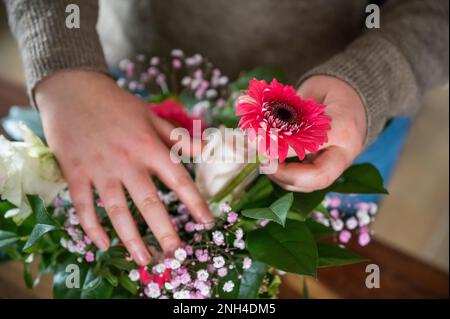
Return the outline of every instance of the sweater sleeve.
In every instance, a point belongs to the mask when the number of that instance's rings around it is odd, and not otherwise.
[[[28,91],[31,97],[36,86],[42,79],[58,71],[68,69],[81,69],[97,71],[107,73],[107,67],[98,35],[96,29],[98,14],[98,1],[92,0],[5,0],[10,27],[20,49],[26,77]],[[67,28],[66,23],[66,17],[71,13],[66,11],[66,7],[70,4],[75,4],[79,7],[80,19],[79,28]]]
[[[322,64],[314,68],[301,77],[300,84],[311,76],[320,74],[334,76],[347,82],[358,92],[366,108],[368,132],[366,138],[366,145],[373,141],[382,130],[389,119],[396,116],[413,114],[419,107],[423,93],[428,89],[448,83],[449,52],[449,0],[392,0],[385,2],[381,8],[379,29],[367,29],[343,51]]]

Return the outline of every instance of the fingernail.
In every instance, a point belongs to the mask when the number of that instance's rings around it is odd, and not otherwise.
[[[145,265],[149,264],[151,259],[150,255],[146,252],[142,252],[141,251],[137,252],[137,263],[141,265]]]
[[[215,224],[215,221],[213,220],[208,220],[203,223],[205,228],[205,229],[210,230],[213,228],[214,228]]]
[[[108,241],[104,240],[105,239],[100,239],[98,243],[98,246],[100,250],[104,251],[108,250],[109,246]]]

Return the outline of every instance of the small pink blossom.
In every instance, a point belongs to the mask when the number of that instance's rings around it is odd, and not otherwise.
[[[238,218],[238,214],[232,211],[228,213],[227,219],[228,223],[233,224],[237,222]]]
[[[185,228],[186,231],[190,233],[195,231],[195,224],[193,222],[189,222],[187,223],[186,223],[184,228]]]
[[[90,263],[95,261],[95,254],[91,251],[87,251],[86,255],[85,256],[85,260]]]
[[[226,267],[222,267],[224,268],[220,268],[217,273],[218,273],[218,276],[221,277],[225,277],[228,273],[228,271]]]
[[[248,257],[246,256],[243,261],[243,269],[248,269],[250,268],[252,264],[252,260]]]
[[[349,242],[351,238],[352,235],[350,231],[346,230],[344,230],[340,232],[339,236],[339,240],[340,242],[345,244]]]
[[[365,246],[369,244],[371,240],[370,236],[368,232],[362,232],[359,234],[358,241],[359,245],[361,246]]]
[[[173,68],[176,69],[180,69],[182,65],[182,62],[178,59],[173,59],[172,64]]]
[[[195,255],[197,259],[201,262],[207,262],[209,257],[208,252],[206,249],[204,250],[199,249],[195,251]]]

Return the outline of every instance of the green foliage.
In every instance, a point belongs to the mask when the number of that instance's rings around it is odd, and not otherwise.
[[[251,70],[239,78],[234,82],[230,84],[231,91],[240,91],[248,88],[248,84],[250,80],[255,79],[260,80],[264,80],[270,83],[275,77],[280,83],[285,83],[286,79],[284,73],[279,67],[272,66],[270,67],[259,67]]]
[[[32,247],[47,233],[59,228],[59,225],[57,221],[49,215],[42,199],[37,196],[28,196],[29,202],[32,208],[35,219],[35,225],[28,239],[23,248],[23,252],[31,252]]]
[[[291,208],[293,201],[293,193],[287,193],[273,203],[267,208],[254,208],[241,211],[243,216],[255,219],[265,219],[273,221],[283,226],[285,225],[286,218],[290,208]]]
[[[362,262],[367,260],[367,259],[345,248],[342,248],[336,245],[324,243],[318,243],[317,246],[319,254],[319,262],[318,266],[321,267],[339,266],[352,264]]]
[[[262,175],[250,186],[249,186],[247,191],[243,192],[237,202],[232,205],[234,211],[239,211],[243,209],[248,209],[260,207],[264,206],[269,203],[270,197],[274,190],[273,184],[267,176]]]
[[[259,289],[261,285],[265,275],[267,271],[267,266],[265,263],[261,262],[255,260],[249,269],[243,271],[242,277],[240,283],[237,297],[241,299],[253,299],[258,298],[259,293]]]
[[[264,262],[276,268],[284,271],[312,276],[316,276],[316,271],[318,260],[318,253],[315,239],[304,222],[287,220],[285,227],[270,222],[266,227],[257,229],[247,233],[247,247],[252,257],[256,260]]]

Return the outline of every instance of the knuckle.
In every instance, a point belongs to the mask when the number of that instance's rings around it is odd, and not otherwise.
[[[161,203],[159,197],[156,193],[152,193],[145,196],[141,203],[142,210],[148,210],[160,205]]]
[[[169,247],[171,248],[178,245],[179,241],[177,236],[176,235],[169,232],[165,232],[167,233],[164,233],[159,236],[158,240],[162,246]]]
[[[323,189],[329,186],[332,182],[331,176],[327,173],[320,173],[316,178],[316,188],[319,189]]]
[[[127,209],[128,208],[122,205],[113,204],[113,205],[108,206],[106,209],[111,219],[117,218],[122,216],[125,214],[126,214]]]

